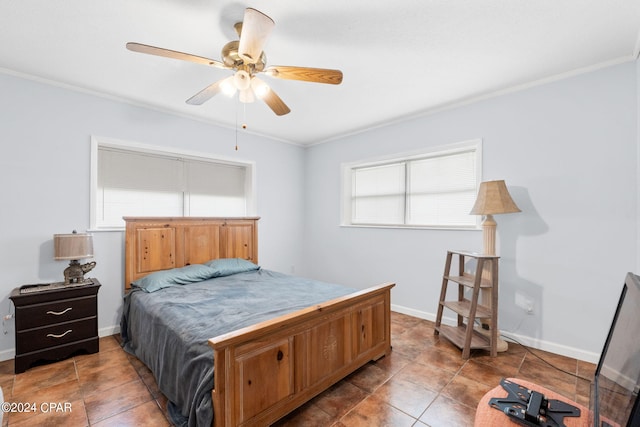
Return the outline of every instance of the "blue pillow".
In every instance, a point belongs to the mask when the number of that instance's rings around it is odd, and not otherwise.
[[[192,264],[184,267],[160,271],[152,273],[133,282],[132,286],[140,289],[146,292],[154,292],[169,286],[182,285],[209,279],[216,276],[216,270],[204,264]]]
[[[233,274],[257,270],[261,268],[259,266],[249,261],[239,258],[223,258],[209,261],[204,264],[216,271],[216,277],[228,276]]]

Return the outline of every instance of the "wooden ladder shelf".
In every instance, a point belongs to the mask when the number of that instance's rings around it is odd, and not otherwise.
[[[461,251],[447,251],[445,267],[435,326],[435,335],[440,334],[462,349],[462,358],[468,359],[472,349],[482,349],[489,350],[492,357],[497,356],[498,330],[497,326],[498,296],[498,256]],[[442,325],[442,318],[445,307],[457,314],[457,326]],[[457,300],[446,300],[449,281],[458,284],[458,291]],[[487,331],[478,332],[474,327],[476,319],[488,319],[490,327]],[[480,289],[490,290],[491,296],[488,307],[479,303]],[[465,272],[465,259],[476,259],[475,275]],[[454,255],[458,257],[458,270],[457,275],[452,275],[451,268]],[[469,299],[465,294],[465,290],[469,290],[471,295]]]

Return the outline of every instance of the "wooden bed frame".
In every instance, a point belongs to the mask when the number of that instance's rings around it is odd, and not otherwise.
[[[214,352],[214,387],[212,394],[215,427],[229,426],[265,426],[276,421],[370,361],[379,359],[391,351],[390,334],[390,292],[394,284],[386,283],[212,338],[208,341]],[[125,252],[125,290],[130,289],[130,283],[151,272],[203,262],[216,258],[245,258],[257,264],[257,217],[245,218],[127,218]]]

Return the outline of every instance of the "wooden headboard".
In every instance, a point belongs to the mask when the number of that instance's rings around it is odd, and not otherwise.
[[[224,218],[220,217],[125,217],[126,226],[125,241],[125,291],[130,289],[132,282],[152,272],[196,264],[219,258],[242,258],[258,264],[258,254],[257,224],[259,217]]]

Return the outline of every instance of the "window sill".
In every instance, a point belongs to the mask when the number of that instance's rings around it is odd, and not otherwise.
[[[111,227],[95,228],[91,228],[87,230],[87,232],[92,233],[113,232],[122,232],[126,231],[124,226],[120,227]]]
[[[392,225],[370,224],[340,224],[340,227],[347,228],[367,228],[390,229],[409,229],[416,230],[414,229],[425,230],[443,230],[466,231],[480,231],[482,230],[480,226],[438,226],[430,225],[432,226],[408,225]]]

